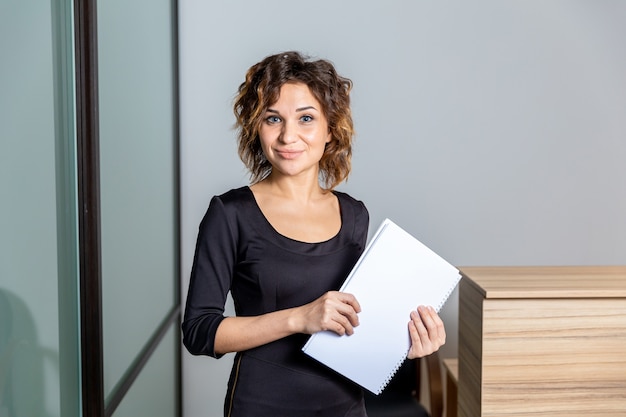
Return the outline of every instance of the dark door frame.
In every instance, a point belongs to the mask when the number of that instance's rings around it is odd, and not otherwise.
[[[175,303],[115,388],[106,405],[104,394],[103,367],[102,301],[101,284],[102,280],[101,257],[100,205],[99,122],[98,89],[97,0],[74,0],[76,117],[79,253],[81,368],[82,415],[88,417],[111,417],[118,406],[171,325],[180,333],[180,290],[179,277],[175,275]],[[178,20],[178,0],[172,0],[173,56],[173,80],[174,156],[176,214],[177,230],[180,226],[179,149]],[[178,417],[182,415],[181,388],[180,344],[176,344],[176,405]],[[180,242],[177,236],[175,260],[176,271],[180,271]]]

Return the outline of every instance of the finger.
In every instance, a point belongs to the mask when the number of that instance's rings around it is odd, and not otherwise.
[[[339,292],[341,301],[349,305],[353,308],[356,313],[360,313],[361,311],[361,307],[358,301],[354,295],[349,293],[345,293]]]
[[[357,300],[352,294],[335,291],[330,291],[325,294],[324,308],[327,325],[326,330],[330,330],[340,335],[354,333],[354,327],[359,326],[359,319],[357,314],[360,310],[360,306]]]
[[[429,349],[431,352],[439,349],[444,343],[445,345],[446,337],[445,328],[443,322],[436,312],[432,307],[420,307],[420,318],[428,333],[429,344],[423,342],[426,349]]]
[[[327,311],[322,320],[320,330],[325,331],[331,331],[341,336],[348,332],[347,327],[351,327],[349,321],[343,316],[336,311]]]
[[[411,314],[410,328],[414,330],[410,333],[412,334],[412,346],[416,346],[420,349],[425,348],[431,343],[429,338],[428,331],[424,325],[420,316],[417,311],[413,311]]]
[[[424,313],[420,312],[424,324],[428,330],[429,334],[430,340],[434,342],[438,347],[444,344],[446,339],[445,328],[443,321],[432,306],[424,307]]]
[[[415,320],[414,316],[418,314],[415,312],[411,312],[411,319],[408,324],[409,332],[411,340],[411,347],[415,347],[419,345],[421,346],[421,339],[414,320]]]
[[[361,311],[359,303],[353,295],[345,293],[338,293],[338,298],[340,302],[335,307],[337,311],[348,319],[351,325],[355,327],[359,325],[358,313]]]
[[[343,304],[338,311],[341,316],[342,322],[348,330],[348,324],[350,328],[349,330],[352,335],[353,327],[357,327],[360,323],[359,318],[357,313],[351,305]]]
[[[419,313],[414,315],[414,319],[413,321],[417,329],[417,331],[423,344],[430,341],[429,330],[425,323],[425,319],[421,313]]]
[[[408,353],[407,358],[411,359],[424,356],[427,354],[426,349],[422,342],[418,329],[413,320],[408,323],[409,332],[411,340],[411,346]]]
[[[334,303],[329,303],[326,308],[325,321],[328,323],[325,329],[333,331],[339,335],[349,334],[353,334],[354,330],[353,329],[358,323],[358,317],[350,305],[335,301]]]
[[[445,326],[443,321],[440,317],[431,306],[432,311],[434,314],[433,318],[437,328],[437,332],[440,344],[440,346],[444,344],[445,344],[446,339],[446,335]]]
[[[427,329],[429,340],[436,340],[438,337],[438,329],[435,320],[433,316],[434,310],[432,310],[428,307],[424,306],[420,306],[418,309],[419,316],[422,324]]]
[[[347,319],[350,325],[355,327],[359,325],[359,320],[357,312],[350,306],[346,306],[344,305],[339,312],[345,319]]]
[[[352,335],[354,332],[354,327],[346,316],[342,315],[338,315],[335,320],[336,329],[337,329],[336,333],[340,335],[345,335],[343,334]]]
[[[343,320],[341,324],[342,324],[344,330],[344,334],[350,335],[354,334],[354,326],[347,320]]]

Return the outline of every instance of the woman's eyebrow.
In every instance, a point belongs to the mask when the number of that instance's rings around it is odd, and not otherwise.
[[[308,110],[314,110],[319,111],[313,106],[304,106],[306,107],[301,107],[296,109],[295,111],[298,112],[300,112]],[[281,113],[277,110],[271,108],[267,108],[266,111],[267,112],[276,113],[274,114],[279,114]]]
[[[296,112],[299,112],[309,110],[318,110],[313,106],[306,106],[304,107],[298,108],[297,107]]]

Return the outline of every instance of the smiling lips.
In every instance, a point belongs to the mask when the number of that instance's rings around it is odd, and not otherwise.
[[[304,152],[300,150],[275,150],[276,154],[284,159],[294,159],[296,158]]]

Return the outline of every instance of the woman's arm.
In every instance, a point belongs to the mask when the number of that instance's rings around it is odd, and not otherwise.
[[[216,331],[224,318],[224,308],[231,285],[233,266],[235,264],[238,238],[232,213],[226,210],[221,197],[213,197],[207,210],[199,226],[198,235],[190,279],[182,325],[183,342],[188,351],[195,355],[206,355],[219,358],[214,345]]]
[[[357,300],[353,295],[336,291],[330,291],[312,302],[302,306],[278,311],[252,317],[228,317],[221,321],[216,333],[214,345],[215,353],[220,355],[225,353],[240,351],[257,347],[296,333],[312,334],[320,331],[329,330],[341,335],[346,334],[351,335],[358,324],[358,314],[361,310]]]

